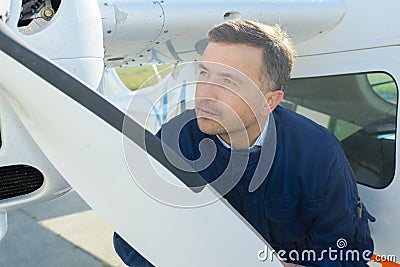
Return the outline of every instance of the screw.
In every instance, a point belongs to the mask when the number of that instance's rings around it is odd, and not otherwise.
[[[43,19],[47,20],[45,21],[50,21],[54,15],[55,13],[53,9],[51,8],[46,8],[42,9],[42,13],[41,11]]]

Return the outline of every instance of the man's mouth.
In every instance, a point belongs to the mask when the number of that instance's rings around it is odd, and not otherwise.
[[[215,118],[213,117],[218,117],[219,115],[218,113],[208,109],[201,107],[197,107],[196,111],[197,117],[203,118],[206,117],[206,118],[208,117]]]

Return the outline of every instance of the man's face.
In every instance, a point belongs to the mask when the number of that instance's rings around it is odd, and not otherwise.
[[[212,135],[220,135],[225,141],[232,139],[223,137],[242,132],[247,135],[256,132],[258,137],[260,128],[258,120],[262,119],[262,111],[265,106],[265,100],[260,90],[261,82],[261,73],[263,65],[263,55],[261,49],[240,44],[210,43],[205,50],[203,57],[203,61],[199,63],[198,76],[198,82],[196,88],[196,96],[195,109],[199,127],[202,132]]]

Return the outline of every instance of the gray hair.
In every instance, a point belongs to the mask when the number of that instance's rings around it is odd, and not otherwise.
[[[242,19],[240,20],[232,20],[224,22],[213,27],[208,33],[209,42],[233,44],[243,44],[262,49],[263,53],[263,68],[261,71],[261,90],[264,92],[271,90],[285,90],[292,70],[294,58],[294,52],[292,44],[286,33],[277,25],[270,26],[257,22]]]

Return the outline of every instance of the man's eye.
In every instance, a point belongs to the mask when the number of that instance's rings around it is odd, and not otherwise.
[[[225,77],[224,82],[226,85],[231,85],[235,86],[236,85],[231,79],[227,78],[226,79]]]
[[[208,72],[203,70],[204,71],[200,71],[199,74],[200,76],[204,77],[208,77]]]

